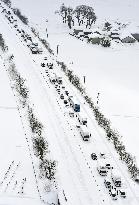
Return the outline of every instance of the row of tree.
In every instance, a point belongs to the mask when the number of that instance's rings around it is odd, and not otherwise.
[[[57,64],[61,66],[62,71],[66,74],[70,82],[80,91],[83,96],[85,100],[88,104],[92,110],[94,114],[96,120],[99,126],[104,129],[107,139],[112,142],[116,150],[116,151],[119,155],[120,160],[124,161],[127,166],[128,170],[131,175],[131,176],[134,180],[139,174],[139,168],[138,168],[134,157],[129,153],[127,151],[122,141],[121,140],[122,136],[116,131],[112,128],[110,120],[105,117],[100,110],[99,107],[95,106],[94,102],[92,101],[91,97],[89,97],[81,83],[79,78],[72,72],[74,71],[69,70],[65,64],[64,63],[64,62],[57,61]]]
[[[68,7],[63,4],[62,4],[60,8],[60,13],[62,17],[63,21],[63,23],[67,23],[70,29],[72,28],[72,26],[76,25],[76,22],[78,26],[85,25],[87,29],[88,27],[91,28],[92,24],[95,23],[95,22],[97,18],[93,8],[89,6],[85,5],[80,5],[78,6],[74,9],[70,7]]]
[[[39,158],[40,162],[39,169],[40,167],[40,176],[44,176],[48,179],[50,180],[54,179],[55,175],[56,167],[56,162],[52,160],[48,160],[46,155],[49,151],[48,150],[48,143],[42,135],[43,130],[43,126],[41,122],[39,121],[35,115],[33,110],[29,105],[29,100],[28,102],[29,94],[28,96],[29,91],[27,87],[25,86],[25,82],[26,80],[22,78],[16,69],[14,63],[11,63],[9,67],[9,73],[11,78],[13,82],[14,87],[22,104],[23,108],[27,107],[27,109],[29,125],[31,129],[33,136],[32,138],[33,146],[34,153],[37,158]]]
[[[27,17],[21,13],[21,11],[17,8],[12,8],[12,5],[11,0],[1,0],[2,2],[6,4],[9,8],[11,8],[16,16],[18,16],[19,19],[26,25],[28,25],[29,22]]]

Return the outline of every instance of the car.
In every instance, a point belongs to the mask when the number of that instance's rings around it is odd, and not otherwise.
[[[45,67],[45,63],[41,63],[41,66],[44,67]]]
[[[66,89],[65,93],[68,97],[69,93]]]
[[[44,57],[44,60],[47,60],[47,57]]]
[[[60,96],[60,99],[64,99],[64,95],[62,93]]]
[[[93,160],[97,160],[97,156],[94,152],[93,154],[92,152],[91,157]]]
[[[101,158],[105,159],[106,157],[106,156],[104,152],[100,152],[100,158]]]
[[[78,124],[76,124],[76,128],[78,128],[79,130],[80,126],[79,124]]]
[[[65,98],[64,100],[64,104],[66,104],[67,106],[68,102]]]
[[[123,198],[126,198],[126,192],[124,190],[120,189],[119,191],[119,195]]]
[[[118,199],[117,194],[118,196],[118,190],[116,190],[116,188],[111,187],[111,190],[110,188],[109,193],[113,200],[117,200]]]
[[[105,165],[107,169],[113,169],[113,167],[109,164],[111,163],[106,163],[106,165]]]
[[[105,178],[104,180],[104,184],[106,188],[111,189],[111,181],[110,180]]]
[[[108,172],[106,168],[107,167],[104,167],[100,166],[102,167],[97,167],[98,173],[102,176],[107,176],[107,172]]]

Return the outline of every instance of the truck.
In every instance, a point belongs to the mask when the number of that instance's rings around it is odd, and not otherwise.
[[[78,120],[81,125],[87,125],[87,119],[82,112],[77,112],[76,115],[77,120]]]
[[[68,97],[70,105],[74,110],[76,112],[80,112],[80,105],[78,101],[75,97],[71,96],[69,96],[69,99]]]
[[[88,129],[87,126],[83,125],[81,125],[80,128],[80,135],[81,135],[83,140],[85,141],[89,141],[89,140],[91,136],[91,134]]]
[[[121,183],[122,183],[120,174],[119,170],[115,169],[113,169],[111,173],[111,177],[113,182],[116,187],[121,187]]]

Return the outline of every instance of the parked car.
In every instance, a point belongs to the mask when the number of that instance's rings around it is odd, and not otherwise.
[[[93,160],[97,160],[97,156],[94,152],[93,154],[92,152],[91,157]]]
[[[126,198],[126,192],[124,190],[120,189],[119,191],[119,195],[123,198]]]

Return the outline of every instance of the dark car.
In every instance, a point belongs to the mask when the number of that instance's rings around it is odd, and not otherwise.
[[[93,160],[97,160],[97,156],[94,152],[93,154],[92,152],[91,157]]]
[[[44,67],[45,67],[45,63],[41,63],[41,66]]]
[[[69,93],[66,89],[65,93],[68,97]]]
[[[109,180],[105,179],[104,178],[104,183],[106,188],[111,189],[111,182]]]

